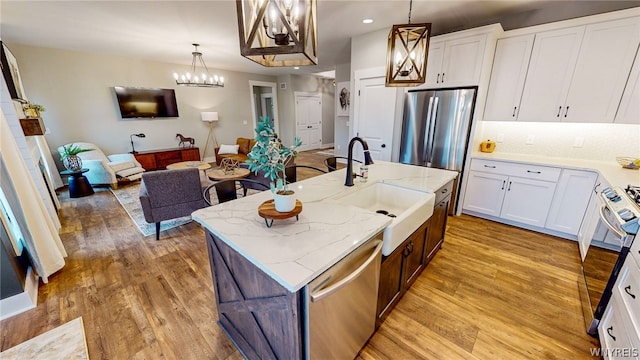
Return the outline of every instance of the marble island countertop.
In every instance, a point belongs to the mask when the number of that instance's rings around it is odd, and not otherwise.
[[[615,160],[607,161],[602,161],[579,159],[522,154],[498,152],[490,153],[475,152],[470,155],[474,158],[512,162],[527,163],[534,165],[540,165],[555,166],[580,170],[587,170],[596,171],[607,180],[611,186],[617,186],[625,189],[629,185],[640,186],[640,170],[623,169]]]
[[[191,215],[195,220],[290,291],[297,291],[363,243],[391,224],[392,218],[357,207],[344,204],[334,200],[378,182],[382,182],[410,189],[431,193],[438,189],[457,176],[457,172],[379,161],[369,167],[369,179],[365,184],[356,179],[353,187],[344,186],[347,170],[343,169],[295,183],[291,185],[304,207],[298,221],[294,218],[274,221],[272,228],[267,228],[263,219],[258,214],[257,208],[262,202],[272,199],[272,194],[268,191],[249,196],[196,211]]]

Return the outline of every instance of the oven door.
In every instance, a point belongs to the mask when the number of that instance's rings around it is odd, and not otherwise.
[[[632,235],[628,235],[618,226],[618,222],[609,208],[602,204],[599,213],[599,219],[592,239],[582,264],[582,277],[578,280],[585,323],[588,333],[593,336],[597,336],[597,325],[602,316],[611,295],[611,291],[629,248],[623,244],[629,244],[632,239]]]

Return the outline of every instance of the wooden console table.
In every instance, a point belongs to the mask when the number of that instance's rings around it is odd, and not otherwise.
[[[134,155],[136,159],[146,171],[165,169],[168,165],[180,162],[189,161],[200,161],[199,147],[193,147],[191,148],[175,148],[155,150],[143,151],[135,153]]]

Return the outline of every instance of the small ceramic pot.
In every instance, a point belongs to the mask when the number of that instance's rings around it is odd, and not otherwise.
[[[76,155],[69,155],[63,160],[63,164],[67,170],[76,172],[82,169],[82,161],[80,157]]]
[[[275,210],[279,212],[290,212],[295,208],[296,202],[295,192],[294,194],[291,190],[291,194],[279,194],[278,192],[274,193],[274,202]]]

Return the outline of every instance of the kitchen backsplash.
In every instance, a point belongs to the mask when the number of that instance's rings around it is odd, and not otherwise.
[[[640,158],[640,125],[618,124],[557,123],[511,122],[492,122],[482,121],[474,139],[474,145],[477,149],[481,141],[489,139],[497,142],[496,152],[517,153],[567,158],[590,159],[601,161],[615,161],[615,156],[626,156]]]

